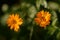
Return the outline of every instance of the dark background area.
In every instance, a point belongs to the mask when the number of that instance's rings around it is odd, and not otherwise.
[[[0,40],[11,40],[11,38],[12,38],[15,36],[18,40],[23,39],[23,40],[28,40],[29,39],[29,33],[30,31],[25,30],[27,29],[27,27],[26,28],[22,28],[23,31],[22,31],[22,33],[16,33],[14,31],[12,31],[6,25],[4,26],[0,23]],[[47,30],[42,30],[36,26],[38,28],[34,29],[34,32],[32,36],[32,40],[40,40],[41,39],[41,40],[47,39],[47,40],[58,40],[56,39],[56,36],[60,30],[56,29],[56,31],[52,35],[50,35],[47,33]],[[7,4],[9,6],[9,8],[11,8],[11,6],[13,6],[14,4],[19,4],[20,2],[24,1],[24,0],[0,0],[0,17],[1,17],[6,14],[2,11],[2,6],[3,4]],[[60,22],[60,12],[58,10],[52,10],[55,11],[57,14],[58,21],[57,22]],[[60,5],[60,0],[46,0],[47,1],[47,3],[51,1],[51,2],[55,2]],[[51,29],[50,29],[51,32],[50,33],[51,33],[52,31],[54,31],[54,28],[53,27],[51,27],[53,30],[51,31]],[[60,28],[60,23],[58,23],[58,26],[57,27]],[[28,3],[30,0],[27,0]],[[24,11],[27,11],[23,8]],[[34,4],[32,0],[32,3]],[[16,36],[16,34],[19,34]],[[24,37],[25,39],[23,39]],[[25,25],[24,26],[25,27]],[[22,36],[22,35],[24,35]],[[26,1],[26,0],[25,0]],[[39,11],[40,11],[40,10]],[[24,12],[25,13],[25,12]],[[53,16],[54,17],[54,16]],[[0,18],[1,19],[1,18]],[[26,25],[27,26],[27,25]],[[29,25],[28,25],[29,26]],[[38,30],[38,31],[37,30]],[[14,39],[13,40],[14,40]]]

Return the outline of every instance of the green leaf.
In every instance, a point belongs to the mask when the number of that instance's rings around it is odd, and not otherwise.
[[[36,0],[36,6],[38,10],[40,9],[40,5],[45,6],[43,7],[47,8],[47,2],[44,0]]]
[[[55,11],[53,11],[52,10],[51,15],[52,26],[56,26],[58,22],[58,20],[57,15]]]
[[[60,40],[60,32],[58,32],[57,37],[56,35],[57,40]]]
[[[34,7],[36,6],[31,5],[31,6],[28,11],[29,15],[30,18],[34,18],[34,17],[37,12],[36,8]]]
[[[48,33],[49,35],[53,35],[57,28],[52,26],[51,26],[49,27],[48,28]]]
[[[54,10],[58,10],[59,8],[59,4],[55,2],[50,1],[49,3],[48,1],[48,7]]]

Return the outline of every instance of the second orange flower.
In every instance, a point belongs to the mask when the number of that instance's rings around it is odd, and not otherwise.
[[[48,12],[43,10],[41,11],[36,14],[36,18],[34,19],[37,24],[42,27],[45,27],[50,24],[50,20],[51,14]]]

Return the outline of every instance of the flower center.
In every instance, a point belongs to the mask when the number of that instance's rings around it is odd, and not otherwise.
[[[40,20],[42,21],[46,21],[45,17],[41,17]]]
[[[16,24],[17,23],[15,19],[14,21],[13,19],[12,24]]]

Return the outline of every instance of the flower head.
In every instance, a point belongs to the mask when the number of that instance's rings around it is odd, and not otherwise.
[[[10,28],[10,29],[14,29],[14,31],[18,31],[19,29],[19,24],[20,26],[23,22],[22,18],[21,17],[20,19],[18,14],[13,14],[9,16],[7,20],[7,23]]]
[[[49,14],[49,12],[43,10],[39,12],[36,14],[35,22],[40,26],[43,27],[45,27],[50,24],[50,20],[51,14]]]

